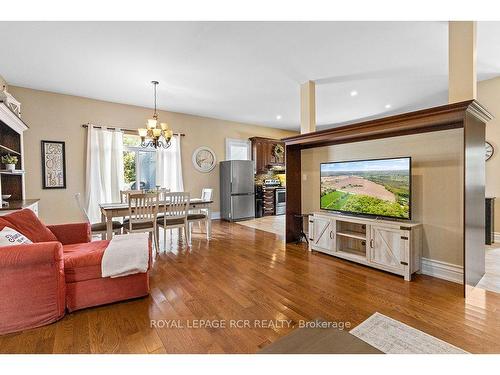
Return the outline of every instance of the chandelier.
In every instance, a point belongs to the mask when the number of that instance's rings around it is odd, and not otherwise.
[[[152,119],[147,119],[147,128],[139,128],[138,133],[141,138],[141,146],[145,148],[150,147],[158,148],[159,147],[166,148],[170,147],[171,143],[171,139],[173,135],[173,131],[169,128],[167,123],[159,123],[158,119],[157,104],[157,87],[160,83],[157,81],[152,81],[154,89],[154,111]]]

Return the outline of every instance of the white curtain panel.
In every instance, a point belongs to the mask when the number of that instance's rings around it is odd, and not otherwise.
[[[174,135],[171,140],[171,145],[168,149],[158,148],[156,152],[156,184],[173,192],[184,192],[181,156],[181,136]]]
[[[120,202],[120,191],[124,185],[123,144],[123,135],[121,131],[117,130],[112,131],[105,128],[99,129],[89,125],[88,129],[87,144],[86,192],[86,204],[89,217],[92,223],[101,222],[101,216],[99,206],[100,203]]]

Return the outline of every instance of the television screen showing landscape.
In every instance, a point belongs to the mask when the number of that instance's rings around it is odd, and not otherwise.
[[[321,209],[332,210],[351,213],[409,219],[410,215],[410,164],[412,160],[408,157],[403,158],[327,163],[321,164]]]

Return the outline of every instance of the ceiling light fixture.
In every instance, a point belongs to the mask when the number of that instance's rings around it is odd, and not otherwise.
[[[160,147],[165,148],[169,148],[171,144],[170,141],[173,135],[173,131],[169,128],[167,123],[159,123],[158,119],[157,104],[157,87],[160,83],[157,81],[152,81],[154,89],[154,111],[152,119],[147,119],[147,128],[139,128],[138,133],[141,138],[141,146],[145,148],[152,147],[156,148]]]
[[[281,120],[282,118],[282,116],[281,115],[277,115],[276,118],[277,120]]]
[[[392,107],[391,104],[386,104],[385,107],[386,109],[390,109]]]
[[[354,90],[350,92],[350,96],[353,97],[358,95],[358,92],[355,90]]]

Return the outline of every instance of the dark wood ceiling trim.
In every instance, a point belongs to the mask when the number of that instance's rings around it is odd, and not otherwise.
[[[462,127],[464,119],[467,113],[471,114],[485,123],[494,117],[481,104],[474,100],[470,100],[417,111],[359,123],[285,138],[283,140],[287,146],[295,146],[301,148],[308,148],[339,143],[357,142],[357,141],[436,131],[444,130],[452,128]]]

